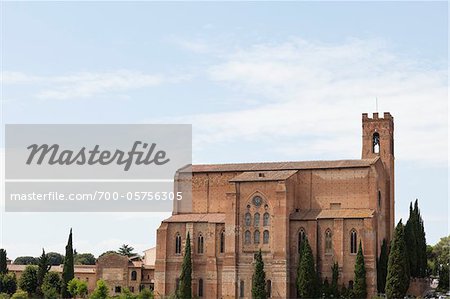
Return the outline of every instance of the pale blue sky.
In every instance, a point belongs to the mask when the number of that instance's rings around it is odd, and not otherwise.
[[[360,157],[362,112],[373,112],[377,96],[380,112],[389,111],[394,115],[396,128],[396,199],[397,219],[407,215],[409,201],[419,198],[429,243],[433,243],[448,233],[447,116],[447,39],[448,11],[446,2],[230,2],[226,3],[74,2],[4,2],[2,7],[3,101],[3,123],[192,123],[194,134],[193,160],[197,163],[339,159]],[[73,227],[75,246],[79,252],[90,251],[97,255],[105,250],[115,249],[122,243],[130,244],[140,251],[154,245],[157,226],[167,214],[3,214],[2,242],[12,258],[21,255],[39,255],[41,246],[52,251],[63,252],[69,227]]]

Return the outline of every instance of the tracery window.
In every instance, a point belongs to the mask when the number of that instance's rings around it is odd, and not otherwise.
[[[269,242],[269,232],[268,230],[264,230],[263,235],[263,242],[264,244],[268,244]]]
[[[352,254],[356,254],[357,252],[357,233],[355,229],[352,229],[350,235],[350,253]]]
[[[269,224],[269,213],[265,212],[267,213],[264,213],[263,218],[263,226],[268,226]]]
[[[260,242],[260,234],[259,230],[255,230],[254,235],[254,244],[259,244]]]
[[[175,254],[181,254],[181,235],[178,233],[177,232],[175,239]]]

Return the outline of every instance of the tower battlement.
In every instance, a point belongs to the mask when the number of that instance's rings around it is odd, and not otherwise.
[[[380,117],[378,112],[374,112],[372,117],[371,119],[368,115],[368,113],[362,113],[362,118],[363,122],[366,121],[374,121],[385,120],[389,120],[393,121],[393,116],[389,113],[391,112],[384,112],[383,117]]]

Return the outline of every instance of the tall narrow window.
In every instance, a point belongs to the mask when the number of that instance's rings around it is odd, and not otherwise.
[[[245,289],[244,281],[242,280],[240,281],[239,292],[239,297],[244,297],[245,291],[244,287]]]
[[[300,230],[298,234],[298,252],[300,252],[301,247],[302,243],[305,239],[306,237],[305,230],[302,228],[300,228]]]
[[[225,247],[225,232],[223,229],[220,234],[220,253],[224,253]]]
[[[204,238],[202,234],[200,233],[198,237],[198,245],[197,249],[198,247],[197,253],[199,254],[203,254],[204,252]]]
[[[259,244],[260,242],[260,233],[257,229],[254,233],[254,242],[255,244]]]
[[[260,214],[259,213],[255,213],[254,218],[254,225],[255,227],[259,227],[260,218]]]
[[[380,150],[380,137],[378,132],[375,132],[373,135],[373,153],[379,154]]]
[[[269,224],[269,213],[265,212],[267,213],[264,213],[263,218],[263,226],[268,226]]]
[[[251,217],[250,213],[247,212],[245,215],[245,224],[247,227],[251,225]]]
[[[332,234],[330,229],[327,229],[325,233],[325,254],[330,255],[332,254]]]
[[[198,297],[203,297],[203,279],[199,279],[198,286]]]
[[[264,230],[263,235],[263,242],[264,244],[268,244],[269,242],[269,232],[268,230]]]
[[[137,280],[137,272],[136,271],[132,271],[131,274],[131,280],[133,281]]]
[[[267,280],[266,287],[267,297],[269,298],[271,297],[272,285],[271,280]]]
[[[176,235],[175,242],[175,254],[181,254],[181,236],[178,232]]]
[[[378,205],[380,209],[381,207],[381,202],[382,198],[381,197],[381,192],[379,189],[378,194]]]
[[[350,235],[350,253],[352,254],[356,254],[357,252],[357,233],[355,229],[352,229]]]
[[[247,230],[246,232],[245,230],[244,243],[246,244],[250,244],[251,240],[251,234],[249,230]]]

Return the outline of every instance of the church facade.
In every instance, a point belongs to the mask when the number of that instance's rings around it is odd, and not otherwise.
[[[317,270],[323,280],[327,278],[331,281],[333,263],[337,262],[339,266],[339,285],[352,286],[357,249],[361,241],[365,260],[369,298],[376,293],[376,261],[383,239],[390,241],[394,227],[394,122],[390,113],[385,113],[382,117],[375,113],[370,118],[365,112],[362,116],[362,158],[355,160],[285,162],[202,165],[192,165],[192,175],[186,176],[192,183],[192,205],[185,206],[181,203],[174,207],[173,215],[162,222],[157,232],[155,271],[155,294],[168,295],[175,293],[180,273],[187,233],[191,236],[193,271],[193,294],[201,298],[251,298],[251,294],[254,254],[261,248],[265,265],[267,289],[271,298],[296,298],[296,272],[301,242],[307,237],[313,252]],[[183,181],[183,169],[177,173],[177,180]]]

